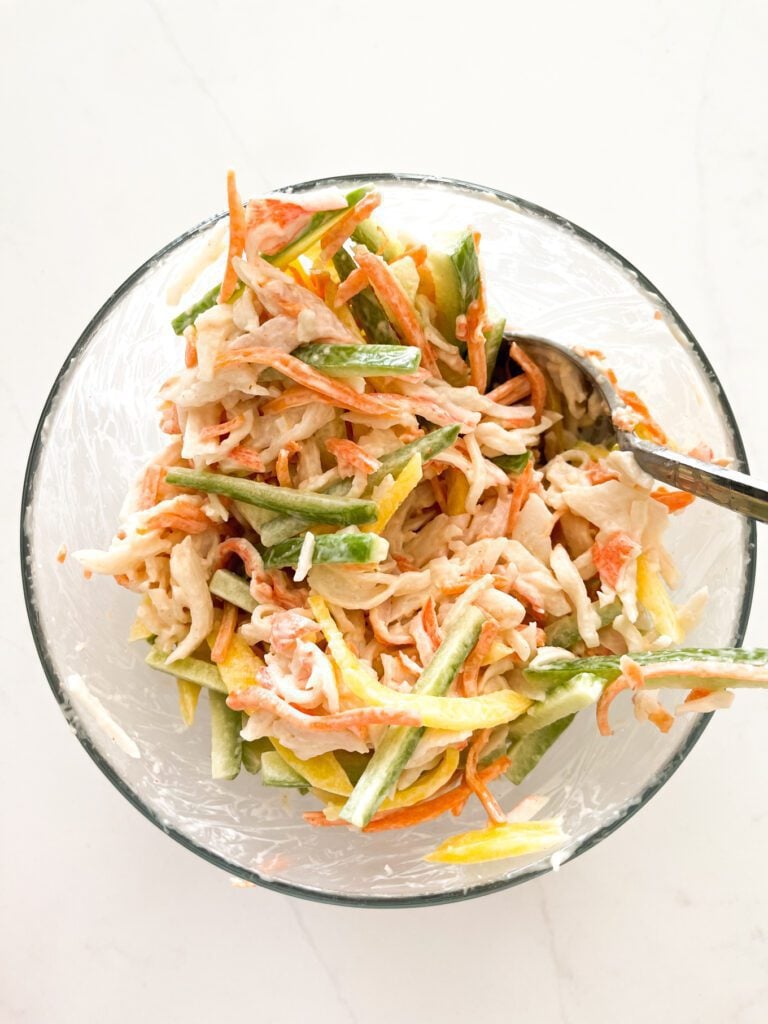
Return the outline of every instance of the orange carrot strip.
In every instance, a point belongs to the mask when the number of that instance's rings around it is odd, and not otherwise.
[[[219,545],[218,554],[219,561],[223,561],[224,557],[229,554],[235,554],[242,560],[247,574],[252,577],[263,577],[263,565],[256,549],[247,541],[243,538],[230,538]]]
[[[678,512],[687,507],[695,500],[694,496],[686,492],[673,492],[669,491],[664,488],[659,488],[651,492],[651,498],[666,506],[670,513]]]
[[[340,306],[347,302],[362,291],[367,287],[368,281],[365,271],[360,268],[355,268],[339,286],[334,301],[334,306]]]
[[[339,463],[347,463],[360,472],[368,475],[379,469],[381,465],[378,459],[371,456],[355,442],[339,438],[328,438],[325,443],[326,449],[335,457]]]
[[[650,439],[659,444],[663,445],[667,443],[667,438],[665,433],[652,417],[647,406],[634,391],[617,388],[617,393],[621,400],[638,414],[642,419],[642,424],[645,428]]]
[[[341,217],[339,221],[322,236],[319,262],[323,263],[329,260],[341,247],[354,231],[381,203],[381,195],[376,192],[369,192]]]
[[[471,382],[481,394],[485,392],[487,384],[487,364],[483,328],[485,321],[485,311],[480,300],[476,299],[469,305],[466,315],[465,336],[470,369],[470,376]]]
[[[147,468],[143,477],[139,499],[138,508],[142,510],[146,510],[152,508],[157,502],[159,484],[164,474],[164,467],[153,465]]]
[[[211,524],[209,519],[205,524],[196,519],[190,519],[183,516],[168,512],[169,513],[162,513],[152,519],[152,527],[158,529],[164,529],[179,530],[188,534],[198,534],[204,532]]]
[[[639,666],[625,655],[621,660],[622,674],[604,689],[598,701],[596,708],[597,723],[600,734],[606,736],[611,736],[613,732],[609,720],[609,713],[612,702],[620,693],[627,689],[637,690],[644,685],[644,676]]]
[[[251,713],[260,710],[265,710],[286,720],[296,727],[306,731],[325,732],[374,725],[393,725],[416,726],[421,724],[418,716],[409,711],[388,707],[363,708],[322,715],[311,715],[297,709],[272,691],[261,685],[257,685],[230,694],[226,702],[232,710],[239,710]]]
[[[237,445],[229,451],[225,457],[242,465],[256,472],[264,472],[265,468],[264,464],[260,456],[255,450],[243,445]]]
[[[240,197],[237,191],[235,172],[230,169],[227,173],[227,193],[229,213],[229,244],[226,268],[218,299],[219,303],[224,303],[230,299],[237,285],[238,278],[233,266],[233,260],[241,256],[245,247],[246,229],[246,215]]]
[[[414,263],[417,267],[424,263],[428,255],[428,250],[426,245],[422,245],[414,246],[406,249],[402,254],[392,261],[390,265],[397,263],[408,257],[412,259]]]
[[[546,379],[537,365],[515,342],[510,349],[512,357],[523,370],[530,384],[532,402],[535,412],[535,420],[539,422],[545,405],[547,392]]]
[[[198,358],[195,340],[188,336],[185,341],[185,366],[188,368],[196,367],[198,363]]]
[[[228,420],[202,428],[199,435],[201,441],[206,441],[218,438],[230,433],[242,425],[244,421],[244,417],[240,414]]]
[[[439,647],[442,641],[442,634],[437,620],[434,602],[431,594],[427,599],[422,610],[421,617],[423,628],[435,650]]]
[[[62,544],[59,548],[56,554],[56,558],[57,562],[61,564],[65,562],[68,553],[66,545]]]
[[[476,734],[471,742],[466,762],[464,776],[466,783],[482,803],[491,824],[506,823],[506,817],[496,798],[490,791],[485,783],[478,777],[477,764],[480,751],[489,738],[491,730],[485,729]]]
[[[224,610],[214,644],[211,650],[211,660],[218,665],[225,660],[235,633],[238,615],[238,610],[236,606],[227,604]]]
[[[524,374],[511,378],[491,391],[487,393],[486,397],[490,400],[498,404],[513,404],[528,396],[531,392],[530,382],[526,376]]]
[[[469,697],[477,695],[477,687],[479,671],[482,663],[489,651],[499,631],[498,625],[493,620],[486,620],[482,627],[480,635],[474,649],[468,657],[461,675],[461,688],[463,695]]]
[[[385,262],[379,257],[374,255],[362,245],[355,248],[355,258],[359,266],[365,273],[377,296],[392,317],[407,343],[414,345],[422,351],[422,366],[435,376],[440,376],[432,347],[426,337],[420,320],[402,287]]]
[[[371,415],[391,415],[400,413],[404,407],[410,407],[410,403],[405,396],[370,393],[359,393],[312,368],[298,359],[281,351],[264,347],[234,349],[217,363],[221,367],[245,361],[272,367],[299,384],[329,399],[341,407]]]
[[[267,415],[283,412],[289,409],[304,406],[317,401],[317,395],[309,389],[298,386],[290,386],[282,394],[266,403],[262,408],[262,414]]]
[[[524,469],[516,479],[514,483],[510,508],[507,523],[507,535],[511,535],[514,530],[518,516],[534,485],[533,474],[533,468],[530,458]]]

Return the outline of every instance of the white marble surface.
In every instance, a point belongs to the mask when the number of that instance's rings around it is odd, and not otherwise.
[[[738,414],[754,469],[768,478],[762,381],[768,369],[765,301],[768,258],[767,6],[759,0],[665,0],[633,5],[597,0],[504,6],[476,0],[459,17],[443,2],[371,4],[297,0],[293,4],[172,2],[56,4],[7,0],[0,7],[2,125],[0,277],[4,283],[1,385],[5,476],[2,515],[2,713],[0,717],[0,1022],[207,1021],[238,1016],[268,1022],[505,1021],[511,1019],[589,1024],[604,1020],[757,1024],[768,1018],[767,698],[745,694],[713,724],[673,782],[619,833],[563,871],[501,895],[458,906],[395,912],[336,909],[231,886],[226,876],[173,844],[120,799],[73,740],[49,692],[29,638],[20,591],[16,543],[18,494],[31,433],[51,381],[74,340],[103,298],[152,251],[222,204],[222,170],[237,166],[244,190],[253,191],[326,173],[376,169],[424,170],[483,182],[527,197],[582,223],[628,256],[670,297],[709,352]],[[768,578],[761,568],[749,640],[767,643]]]

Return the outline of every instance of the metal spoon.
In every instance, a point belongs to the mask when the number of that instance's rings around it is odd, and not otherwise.
[[[617,443],[620,449],[632,453],[639,466],[656,480],[762,522],[768,522],[768,488],[756,482],[744,473],[710,464],[642,439],[631,430],[616,428],[627,409],[610,381],[594,362],[566,346],[543,338],[525,335],[504,335],[508,345],[516,342],[536,361],[569,403],[573,403],[584,409],[579,420],[588,424],[587,429],[590,439]],[[579,375],[574,379],[574,369]]]

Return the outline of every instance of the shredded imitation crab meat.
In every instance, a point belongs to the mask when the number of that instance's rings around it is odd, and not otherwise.
[[[633,691],[636,717],[666,731],[675,719],[647,684],[657,670],[632,661],[633,652],[652,650],[689,624],[691,609],[677,613],[663,580],[674,578],[663,536],[670,516],[685,509],[689,496],[658,489],[627,454],[581,443],[573,420],[549,407],[548,377],[522,347],[502,348],[504,374],[495,373],[493,280],[484,280],[477,232],[464,235],[461,259],[388,232],[372,219],[382,197],[370,189],[349,200],[336,189],[251,199],[243,209],[232,172],[228,177],[229,235],[219,299],[185,320],[179,372],[162,386],[159,418],[172,443],[143,470],[124,505],[118,531],[107,549],[76,554],[87,573],[109,574],[141,599],[133,636],[148,636],[171,672],[202,663],[229,687],[227,714],[246,717],[241,735],[247,743],[272,739],[323,798],[321,780],[334,779],[335,808],[307,816],[313,824],[345,824],[337,793],[355,791],[335,755],[350,752],[376,771],[371,755],[389,735],[429,725],[404,755],[361,820],[369,832],[420,824],[477,797],[498,828],[511,828],[489,783],[509,765],[506,754],[515,717],[546,694],[533,692],[521,673],[544,645],[553,658],[611,652],[621,656],[621,676],[605,687],[596,707],[599,732],[610,734],[609,710],[622,690]],[[729,705],[730,693],[701,690],[676,710],[684,715]],[[187,269],[174,297],[225,248],[220,236]],[[297,501],[321,494],[336,506],[336,518],[316,518]],[[622,392],[643,423],[652,422],[644,404],[632,392]],[[267,499],[237,490],[235,484],[266,486]],[[420,694],[428,673],[441,674],[439,688]],[[677,671],[706,677],[706,667],[682,665]],[[317,618],[318,599],[331,618]]]

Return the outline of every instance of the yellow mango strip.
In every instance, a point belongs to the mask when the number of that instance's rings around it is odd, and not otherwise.
[[[230,693],[240,691],[256,684],[256,672],[263,667],[263,663],[248,644],[239,634],[235,633],[231,640],[227,654],[223,662],[217,664],[220,674],[227,688]],[[208,638],[208,644],[212,647],[215,640],[215,630]]]
[[[378,516],[376,522],[362,525],[361,530],[365,532],[374,532],[380,534],[384,529],[394,513],[422,479],[422,460],[420,455],[417,451],[411,458],[386,492],[377,500]]]
[[[146,626],[137,614],[131,625],[128,636],[128,642],[147,639],[153,635],[151,630]],[[142,605],[146,605],[150,604],[147,598],[143,598]]]
[[[461,471],[451,467],[448,476],[449,481],[447,495],[447,511],[448,515],[455,516],[462,514],[466,511],[466,501],[469,491],[469,484],[467,478]]]
[[[499,661],[516,653],[514,649],[499,641],[494,641],[485,656],[481,662],[481,667],[485,667],[494,664]]]
[[[682,642],[683,637],[677,614],[665,584],[659,572],[651,568],[645,555],[639,555],[637,562],[637,599],[652,617],[656,629],[659,634],[669,636],[676,645]]]
[[[423,858],[427,861],[441,863],[471,864],[541,852],[560,844],[567,838],[556,819],[502,824],[457,835],[446,840],[433,851]]]
[[[189,727],[193,724],[201,686],[190,681],[181,678],[177,680],[177,687],[180,713],[185,726]]]
[[[322,790],[326,793],[347,797],[352,791],[352,786],[346,774],[334,754],[330,752],[307,759],[301,759],[291,750],[287,748],[274,738],[270,737],[270,741],[275,749],[289,766],[306,780],[314,788]]]
[[[516,719],[532,705],[530,700],[508,689],[472,698],[428,696],[416,693],[402,693],[389,689],[364,668],[346,644],[323,599],[313,594],[309,599],[311,609],[326,638],[329,650],[341,674],[344,687],[368,706],[389,706],[412,712],[419,717],[425,727],[455,731],[474,731],[478,729],[492,728]]]

